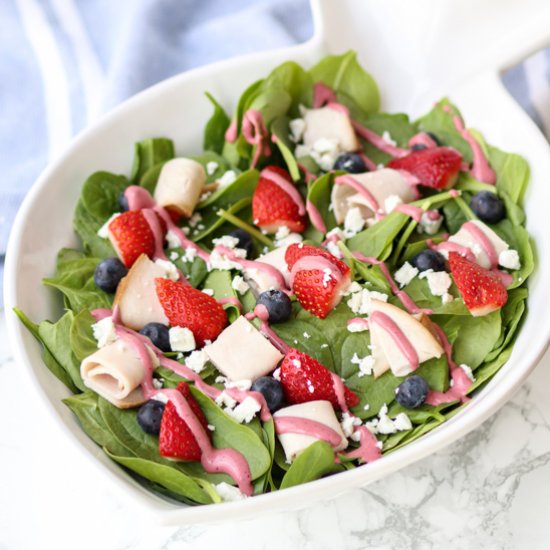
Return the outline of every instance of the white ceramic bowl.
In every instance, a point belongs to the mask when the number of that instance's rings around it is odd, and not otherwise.
[[[550,40],[550,3],[546,0],[461,0],[404,2],[399,0],[312,0],[316,32],[310,41],[297,47],[230,60],[176,76],[128,100],[74,140],[68,151],[42,174],[27,197],[14,224],[6,260],[5,300],[10,336],[17,361],[26,368],[39,393],[46,400],[55,422],[82,450],[82,456],[90,459],[82,468],[83,476],[93,463],[120,488],[120,495],[158,515],[163,523],[185,523],[243,518],[274,510],[300,507],[376,480],[439,449],[467,433],[496,411],[514,392],[541,358],[550,337],[547,309],[550,298],[550,244],[546,237],[549,199],[550,149],[542,135],[506,92],[498,78],[498,72]],[[364,66],[373,74],[381,88],[385,110],[418,114],[442,95],[449,95],[460,107],[469,126],[480,128],[491,143],[526,156],[531,166],[532,180],[526,197],[527,227],[537,243],[538,266],[530,285],[529,312],[509,361],[461,413],[423,438],[373,464],[297,487],[231,504],[191,507],[170,503],[148,492],[106,457],[84,433],[72,413],[60,402],[69,392],[43,365],[39,346],[10,311],[15,304],[21,308],[34,320],[55,319],[60,313],[60,301],[41,285],[41,279],[53,273],[56,253],[61,246],[77,246],[71,227],[72,213],[85,177],[98,169],[126,174],[131,166],[133,143],[148,136],[169,136],[176,141],[178,154],[197,153],[210,108],[202,93],[207,89],[227,107],[232,108],[244,87],[284,60],[293,59],[309,67],[327,51],[339,53],[349,48],[356,49]]]

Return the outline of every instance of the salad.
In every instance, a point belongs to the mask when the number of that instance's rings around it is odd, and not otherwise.
[[[21,320],[43,345],[45,366],[74,393],[65,400],[85,431],[106,453],[152,491],[189,504],[216,503],[271,492],[367,465],[421,437],[461,410],[509,358],[526,307],[527,279],[535,266],[522,203],[530,174],[525,159],[487,144],[480,133],[467,128],[457,108],[445,98],[415,122],[403,114],[380,113],[378,88],[351,51],[341,56],[327,56],[308,71],[289,61],[245,89],[231,118],[209,94],[214,110],[204,129],[203,154],[193,157],[177,151],[170,137],[152,137],[136,144],[133,167],[127,176],[98,171],[85,180],[74,214],[74,226],[83,248],[59,250],[56,273],[43,282],[63,295],[64,313],[58,320],[35,323],[16,310]]]

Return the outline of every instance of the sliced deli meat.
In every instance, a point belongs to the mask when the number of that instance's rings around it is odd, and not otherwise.
[[[319,140],[334,140],[340,151],[346,152],[359,150],[360,145],[348,114],[342,111],[328,106],[316,109],[306,109],[303,116],[305,127],[303,134],[303,144],[313,149]]]

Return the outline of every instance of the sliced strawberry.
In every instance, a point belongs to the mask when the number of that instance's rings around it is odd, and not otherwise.
[[[166,405],[161,422],[159,437],[159,451],[161,456],[168,458],[186,461],[200,461],[202,452],[192,431],[189,427],[185,420],[180,417],[173,402],[169,401]],[[176,388],[187,402],[193,413],[197,418],[202,426],[206,434],[209,435],[207,420],[197,401],[192,397],[189,387],[186,382],[180,382]]]
[[[454,281],[458,288],[470,313],[476,317],[486,315],[502,307],[506,302],[508,297],[506,288],[502,282],[501,276],[498,274],[483,268],[476,263],[469,260],[457,253],[452,251],[449,254],[449,263]]]
[[[155,237],[141,209],[122,213],[109,223],[108,230],[109,238],[115,249],[119,257],[126,267],[130,268],[141,254],[145,254],[150,257],[154,256],[155,248]]]
[[[303,232],[306,227],[306,219],[305,212],[300,215],[300,206],[292,196],[280,185],[264,176],[265,173],[271,171],[279,176],[295,189],[294,184],[289,174],[282,168],[275,166],[270,166],[263,170],[260,179],[253,196],[252,205],[252,211],[254,222],[257,226],[271,233],[275,233],[280,227],[285,226],[294,232]]]
[[[179,282],[161,278],[156,278],[155,285],[158,299],[168,319],[171,326],[178,326],[187,328],[193,332],[197,346],[202,347],[206,340],[214,341],[226,326],[228,321],[224,308],[212,297],[197,289]]]
[[[413,151],[406,156],[393,159],[386,165],[390,168],[404,170],[416,176],[422,185],[437,189],[446,189],[452,187],[456,181],[462,164],[462,157],[456,150],[446,147],[437,147]]]
[[[341,300],[343,292],[350,282],[350,269],[345,263],[326,251],[309,245],[292,244],[288,248],[284,257],[291,272],[291,282],[293,291],[303,308],[322,319],[326,317],[330,312]]]
[[[336,410],[341,410],[335,387],[335,375],[319,362],[310,356],[292,347],[287,353],[280,367],[280,376],[285,398],[290,404],[295,404],[318,400],[329,400]],[[359,399],[355,393],[344,385],[344,400],[349,408],[359,404]]]

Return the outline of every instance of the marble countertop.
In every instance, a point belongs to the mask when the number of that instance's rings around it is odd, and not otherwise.
[[[459,548],[498,549],[548,549],[550,531],[550,352],[512,400],[479,428],[448,448],[369,486],[298,512],[278,513],[252,520],[224,524],[175,527],[160,526],[140,511],[125,507],[108,481],[93,470],[80,471],[80,454],[57,430],[45,407],[28,384],[11,356],[3,314],[0,318],[0,419],[0,550],[38,549],[121,550],[226,549],[237,548],[241,550],[302,549],[306,550]]]

